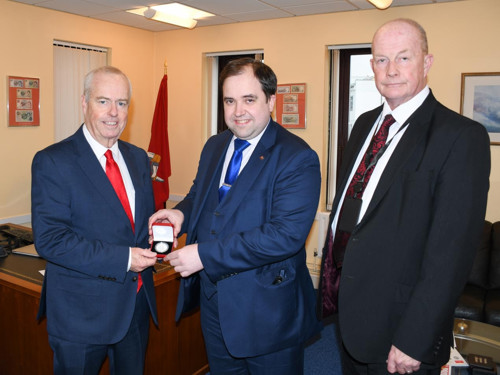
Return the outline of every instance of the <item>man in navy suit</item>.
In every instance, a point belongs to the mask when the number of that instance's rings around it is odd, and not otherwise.
[[[85,122],[74,135],[37,153],[32,164],[32,224],[36,249],[47,262],[38,318],[46,315],[50,346],[54,352],[54,374],[97,374],[108,355],[112,374],[140,375],[143,371],[151,314],[156,324],[156,305],[152,272],[157,257],[148,248],[148,219],[154,211],[154,202],[148,157],[145,151],[118,139],[126,126],[131,93],[129,79],[118,69],[107,66],[91,71],[85,79],[82,103]],[[106,155],[109,149],[119,169],[129,204],[129,216],[107,176]]]
[[[320,288],[322,300],[319,305],[324,316],[336,311],[335,285],[341,272],[338,299],[338,314],[341,337],[346,350],[344,373],[371,374],[400,373],[439,374],[441,366],[449,360],[454,310],[471,268],[483,226],[489,185],[490,153],[488,134],[483,126],[448,109],[438,102],[427,85],[427,76],[434,58],[429,54],[426,33],[418,23],[407,19],[396,19],[381,26],[373,38],[371,62],[377,88],[386,101],[382,106],[361,115],[355,124],[345,151],[339,177],[339,184],[330,218],[330,233],[325,244]],[[395,121],[389,128],[386,146],[373,156],[369,145],[386,115],[391,115]],[[372,173],[366,185],[356,178],[364,167]],[[353,220],[351,226],[346,225],[346,211]],[[349,195],[351,185],[358,195]],[[351,205],[356,199],[359,206]]]
[[[270,374],[303,374],[304,341],[320,330],[320,324],[314,313],[315,294],[306,264],[305,241],[316,213],[320,188],[319,162],[316,154],[305,142],[270,119],[270,114],[274,107],[277,82],[274,72],[263,63],[246,58],[230,62],[221,73],[220,80],[223,96],[225,121],[230,129],[209,139],[202,152],[196,177],[187,197],[172,210],[161,210],[151,217],[150,225],[157,221],[170,221],[174,226],[174,234],[187,233],[187,246],[171,253],[166,258],[183,277],[178,302],[177,317],[201,303],[201,320],[211,373],[215,375]],[[234,148],[234,139],[248,141],[249,145],[244,149],[238,178],[227,187],[226,173]],[[224,197],[219,196],[220,187],[229,189]]]

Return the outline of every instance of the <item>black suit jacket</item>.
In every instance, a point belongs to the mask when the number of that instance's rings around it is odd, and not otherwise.
[[[490,159],[489,137],[483,126],[444,107],[430,94],[411,117],[409,126],[393,153],[381,177],[365,214],[352,233],[345,254],[339,292],[339,322],[342,339],[346,348],[354,358],[365,363],[385,362],[392,345],[426,365],[436,367],[448,362],[452,336],[453,312],[470,270],[483,226],[489,183]],[[360,116],[355,125],[346,149],[330,222],[339,205],[341,196],[360,149],[383,108],[379,107]]]

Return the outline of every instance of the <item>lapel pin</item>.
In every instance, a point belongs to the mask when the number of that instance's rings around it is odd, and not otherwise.
[[[264,160],[264,156],[262,154],[260,157],[260,160]]]

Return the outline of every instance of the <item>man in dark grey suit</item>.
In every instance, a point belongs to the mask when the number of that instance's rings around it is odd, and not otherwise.
[[[382,106],[359,116],[345,151],[330,221],[331,230],[325,243],[319,308],[324,317],[337,310],[337,295],[335,284],[340,280],[338,299],[339,328],[345,354],[344,371],[364,374],[407,373],[439,373],[440,367],[448,361],[452,342],[453,312],[470,270],[483,226],[489,184],[490,152],[488,135],[483,126],[448,109],[437,101],[427,85],[427,76],[434,57],[428,53],[426,33],[421,26],[412,20],[398,19],[384,24],[375,34],[372,47],[373,57],[371,61],[377,87],[386,101]],[[377,145],[371,142],[387,114],[396,120],[388,128],[388,139]]]

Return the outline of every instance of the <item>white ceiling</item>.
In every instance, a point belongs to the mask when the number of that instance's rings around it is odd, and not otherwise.
[[[281,18],[299,16],[371,9],[376,9],[366,0],[177,0],[177,2],[215,14],[214,17],[199,20],[196,27]],[[152,20],[126,12],[125,10],[174,2],[167,0],[154,2],[149,0],[10,0],[17,2],[74,14],[115,23],[152,31],[162,31],[180,29],[178,27]],[[393,0],[392,7],[439,3],[466,0]]]

